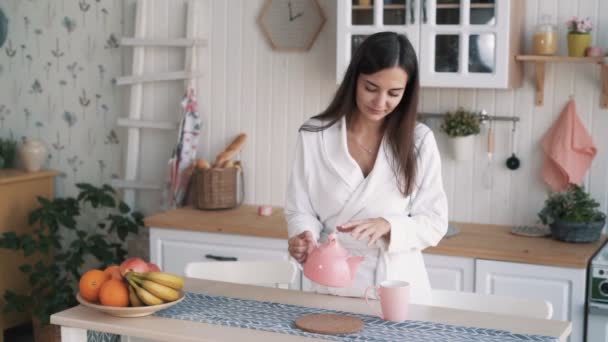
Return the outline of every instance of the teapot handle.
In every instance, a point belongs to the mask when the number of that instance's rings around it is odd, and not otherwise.
[[[313,235],[312,243],[309,247],[307,251],[307,254],[310,254],[314,249],[318,248],[318,244],[316,240]],[[299,270],[303,272],[303,268],[301,263],[296,260],[292,258],[294,262],[299,269]]]

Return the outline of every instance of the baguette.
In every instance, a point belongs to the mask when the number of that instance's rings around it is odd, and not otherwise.
[[[244,144],[246,140],[247,136],[245,133],[241,133],[236,137],[226,149],[217,156],[213,167],[219,167],[235,156],[240,150]]]

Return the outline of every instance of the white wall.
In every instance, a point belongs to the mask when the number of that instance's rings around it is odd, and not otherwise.
[[[200,155],[211,160],[238,132],[247,132],[249,139],[241,155],[246,176],[246,199],[248,203],[282,205],[298,126],[307,118],[320,112],[332,96],[335,89],[335,45],[336,1],[320,0],[328,20],[311,50],[304,53],[275,52],[269,47],[256,22],[263,0],[203,0],[210,12],[201,20],[208,24],[210,46],[202,60],[206,75],[203,80],[199,99],[205,119]],[[510,124],[500,123],[496,125],[496,152],[493,167],[494,187],[486,190],[481,183],[481,176],[486,166],[485,135],[478,136],[474,161],[457,163],[449,159],[443,134],[437,134],[444,161],[444,180],[449,199],[451,220],[496,223],[533,223],[544,199],[546,189],[539,175],[543,157],[538,142],[559,113],[571,93],[577,101],[580,116],[592,134],[599,151],[586,181],[593,195],[606,211],[608,191],[608,159],[604,149],[608,144],[608,110],[599,109],[599,69],[596,65],[548,65],[545,88],[545,106],[534,107],[533,68],[526,65],[526,79],[522,88],[515,90],[485,90],[425,89],[422,93],[421,112],[441,112],[461,106],[472,108],[484,108],[497,115],[520,116],[518,150],[523,166],[514,172],[504,168],[504,162],[510,154]],[[545,12],[551,14],[558,24],[560,31],[560,54],[566,54],[564,21],[571,15],[589,16],[596,25],[592,39],[603,48],[608,48],[608,2],[600,0],[526,0],[527,9],[525,23],[527,50],[534,26]],[[160,8],[155,32],[161,35],[181,36],[181,23],[171,21],[181,9],[175,2],[158,1]],[[151,137],[144,144],[154,144],[154,153],[145,164],[148,178],[157,176],[166,158],[160,151],[170,148]],[[172,97],[179,95],[173,92],[162,102],[169,107],[157,106],[149,115],[161,117],[176,107]],[[180,58],[158,55],[157,60],[164,68],[181,63]],[[140,197],[140,204],[152,211],[156,198],[147,194]],[[166,88],[158,86],[156,94],[166,97]],[[439,124],[430,122],[437,133]]]

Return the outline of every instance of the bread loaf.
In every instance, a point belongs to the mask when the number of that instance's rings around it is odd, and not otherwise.
[[[210,164],[204,159],[200,158],[196,160],[196,167],[199,169],[205,169],[210,168]]]
[[[235,162],[232,160],[228,160],[223,163],[222,163],[221,167],[224,168],[230,168],[235,166]]]
[[[226,149],[217,156],[213,167],[219,167],[235,156],[241,149],[245,142],[247,137],[245,133],[241,133],[232,141],[230,145],[226,147]]]

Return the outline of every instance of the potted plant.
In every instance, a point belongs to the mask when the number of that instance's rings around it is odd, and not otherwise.
[[[452,141],[450,145],[454,159],[459,160],[468,160],[472,159],[474,148],[474,136],[480,132],[480,116],[476,113],[460,108],[453,112],[447,112],[444,116],[441,126],[441,130],[445,132],[450,137]]]
[[[143,216],[138,212],[131,211],[128,205],[116,199],[115,190],[106,184],[99,188],[85,183],[76,184],[79,190],[77,198],[58,198],[50,200],[39,196],[40,207],[30,213],[29,222],[34,228],[31,233],[18,235],[14,232],[6,232],[0,235],[0,248],[19,251],[26,256],[37,256],[39,261],[22,265],[18,268],[27,276],[31,289],[26,293],[8,290],[4,294],[5,305],[4,311],[32,312],[35,337],[48,336],[47,341],[57,341],[58,327],[49,324],[50,315],[76,305],[75,291],[85,262],[87,267],[92,263],[98,268],[119,263],[126,258],[125,240],[129,234],[136,234],[143,225]]]
[[[17,149],[17,145],[16,141],[7,138],[7,139],[0,138],[0,169],[11,168],[13,164],[16,154]]]
[[[548,224],[551,230],[552,236],[558,240],[570,242],[592,242],[598,240],[605,222],[606,215],[597,209],[600,205],[580,186],[572,183],[565,191],[551,193],[546,200],[543,208],[538,215],[543,224]]]
[[[581,19],[573,15],[566,23],[568,30],[568,52],[569,56],[576,57],[584,57],[586,49],[590,46],[591,42],[591,37],[590,33],[593,27],[593,26],[589,18]]]

